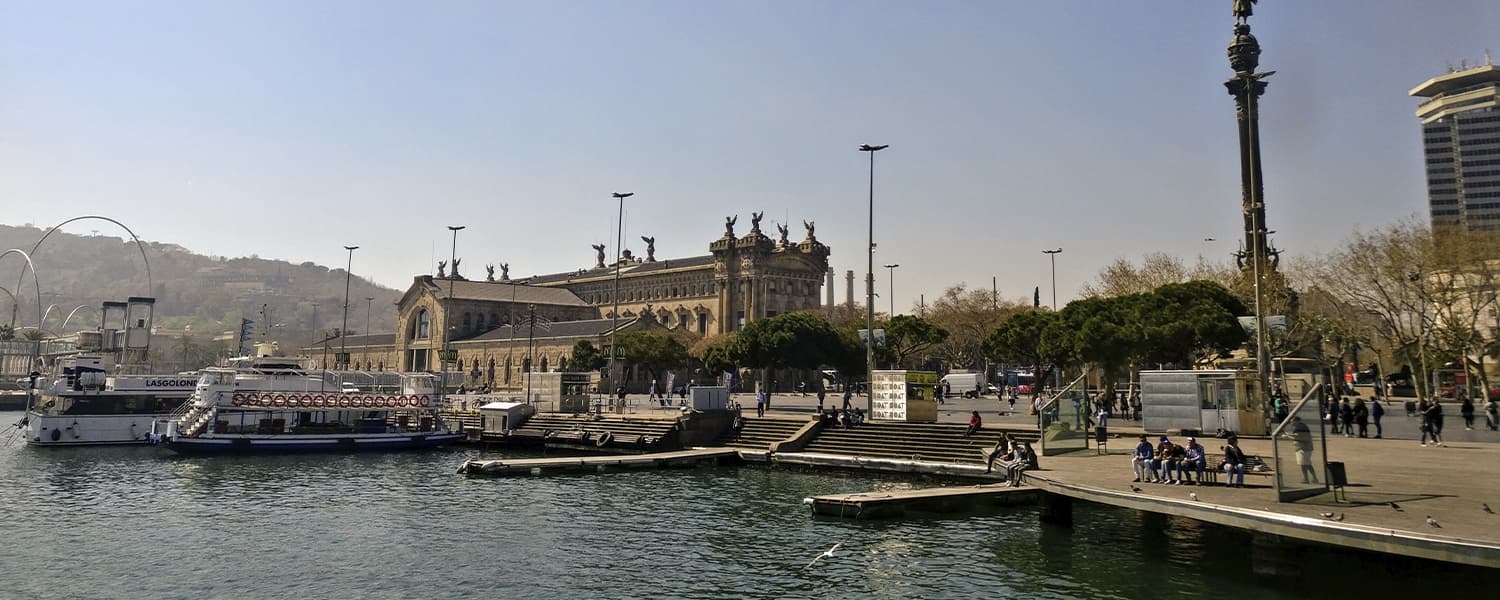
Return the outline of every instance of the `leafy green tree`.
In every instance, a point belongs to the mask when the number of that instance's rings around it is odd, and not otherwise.
[[[621,358],[629,364],[646,369],[660,380],[661,371],[681,366],[688,358],[687,348],[671,334],[655,331],[632,331],[618,335],[617,342]]]
[[[823,316],[813,313],[797,312],[752,321],[737,335],[733,346],[732,359],[735,364],[764,370],[762,374],[763,383],[768,383],[770,370],[782,368],[815,369],[823,365],[838,365],[849,350],[845,339]]]
[[[690,348],[689,355],[703,364],[704,369],[709,373],[714,375],[735,369],[736,365],[733,360],[735,334],[729,334],[712,336],[701,339]]]
[[[1044,310],[1033,310],[1016,314],[1003,322],[986,340],[984,346],[985,356],[992,362],[1031,366],[1038,382],[1044,381],[1051,369],[1070,363],[1073,350],[1073,340],[1060,314]],[[1034,386],[1034,394],[1040,394],[1040,386]]]
[[[925,353],[948,338],[950,333],[919,316],[907,315],[899,315],[877,325],[885,329],[885,345],[879,352],[883,361],[895,368],[908,367],[911,360]]]
[[[579,340],[574,345],[567,365],[575,372],[589,372],[601,369],[607,364],[608,360],[597,347],[587,340]]]

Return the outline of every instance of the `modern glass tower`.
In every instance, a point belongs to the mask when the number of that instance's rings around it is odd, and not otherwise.
[[[1486,65],[1452,71],[1426,81],[1410,91],[1410,95],[1424,99],[1415,111],[1421,121],[1428,187],[1431,222],[1434,227],[1462,226],[1472,231],[1500,230],[1500,69],[1486,60]]]

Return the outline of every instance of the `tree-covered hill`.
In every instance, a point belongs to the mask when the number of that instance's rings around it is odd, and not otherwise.
[[[101,303],[143,295],[156,297],[156,327],[160,330],[186,331],[206,339],[237,329],[241,317],[257,321],[255,326],[278,325],[270,330],[274,339],[301,344],[341,325],[346,270],[304,262],[299,264],[250,256],[235,258],[204,256],[170,243],[143,240],[153,282],[149,290],[141,253],[131,239],[105,235],[77,235],[59,231],[48,237],[32,256],[40,281],[43,310],[54,305],[41,327],[49,333],[58,334],[97,327]],[[361,333],[366,330],[366,310],[368,305],[371,331],[392,331],[396,314],[394,303],[402,293],[356,277],[350,286],[349,330]],[[0,259],[0,287],[18,298],[17,329],[36,326],[37,293],[21,257],[13,254]],[[30,225],[15,226],[0,225],[0,251],[13,248],[29,252],[46,231]],[[0,326],[10,323],[12,297],[0,291]],[[64,318],[78,306],[84,305],[62,331]],[[269,308],[270,322],[260,314],[263,306]],[[25,283],[16,288],[24,272]]]

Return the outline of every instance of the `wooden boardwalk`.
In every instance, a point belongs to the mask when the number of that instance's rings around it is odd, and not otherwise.
[[[536,475],[585,471],[600,472],[623,469],[692,467],[703,463],[716,464],[727,461],[739,462],[739,455],[735,449],[723,448],[700,448],[677,451],[645,454],[515,459],[511,460],[468,460],[457,469],[460,474],[495,476]]]
[[[1026,504],[1035,503],[1041,492],[1036,488],[1012,487],[1002,484],[978,485],[816,496],[804,500],[814,514],[862,519],[900,516],[910,512],[942,513],[961,512],[985,506]]]

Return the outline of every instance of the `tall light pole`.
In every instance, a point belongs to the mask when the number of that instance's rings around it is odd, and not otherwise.
[[[894,304],[894,269],[899,267],[899,264],[886,264],[882,266],[888,269],[888,276],[890,291],[890,317],[895,317]]]
[[[1052,250],[1043,250],[1042,253],[1049,255],[1051,262],[1051,278],[1052,300],[1052,307],[1055,313],[1057,309],[1056,277],[1055,272],[1055,256],[1063,251],[1062,247]]]
[[[869,154],[869,218],[867,256],[867,267],[866,338],[867,412],[873,416],[873,381],[875,336],[873,314],[874,291],[873,258],[875,244],[873,240],[873,164],[875,152],[888,148],[890,145],[879,145],[861,144],[858,150]]]
[[[453,289],[454,281],[457,277],[457,269],[453,268],[448,275],[449,279],[447,305],[444,310],[442,341],[440,357],[441,370],[443,374],[441,388],[446,391],[447,379],[446,375],[449,358],[449,326],[453,302]],[[452,241],[449,265],[453,267],[456,257],[456,240],[457,232],[463,230],[467,226],[447,226],[452,233]]]
[[[618,327],[619,305],[620,263],[623,231],[623,200],[634,195],[633,192],[622,193],[615,192],[611,194],[619,203],[617,222],[616,253],[614,268],[613,288],[612,297],[613,304],[609,362],[610,383],[617,388],[620,384],[616,370],[616,357],[618,353],[616,341],[616,335]]]
[[[340,331],[340,354],[337,361],[343,364],[347,370],[349,361],[346,342],[347,336],[347,321],[349,305],[349,294],[352,277],[352,253],[360,247],[357,246],[343,246],[348,252],[348,256],[346,264],[346,286],[343,305],[342,325]]]
[[[367,303],[366,328],[365,331],[366,335],[370,334],[370,319],[371,309],[374,297],[366,297]]]

